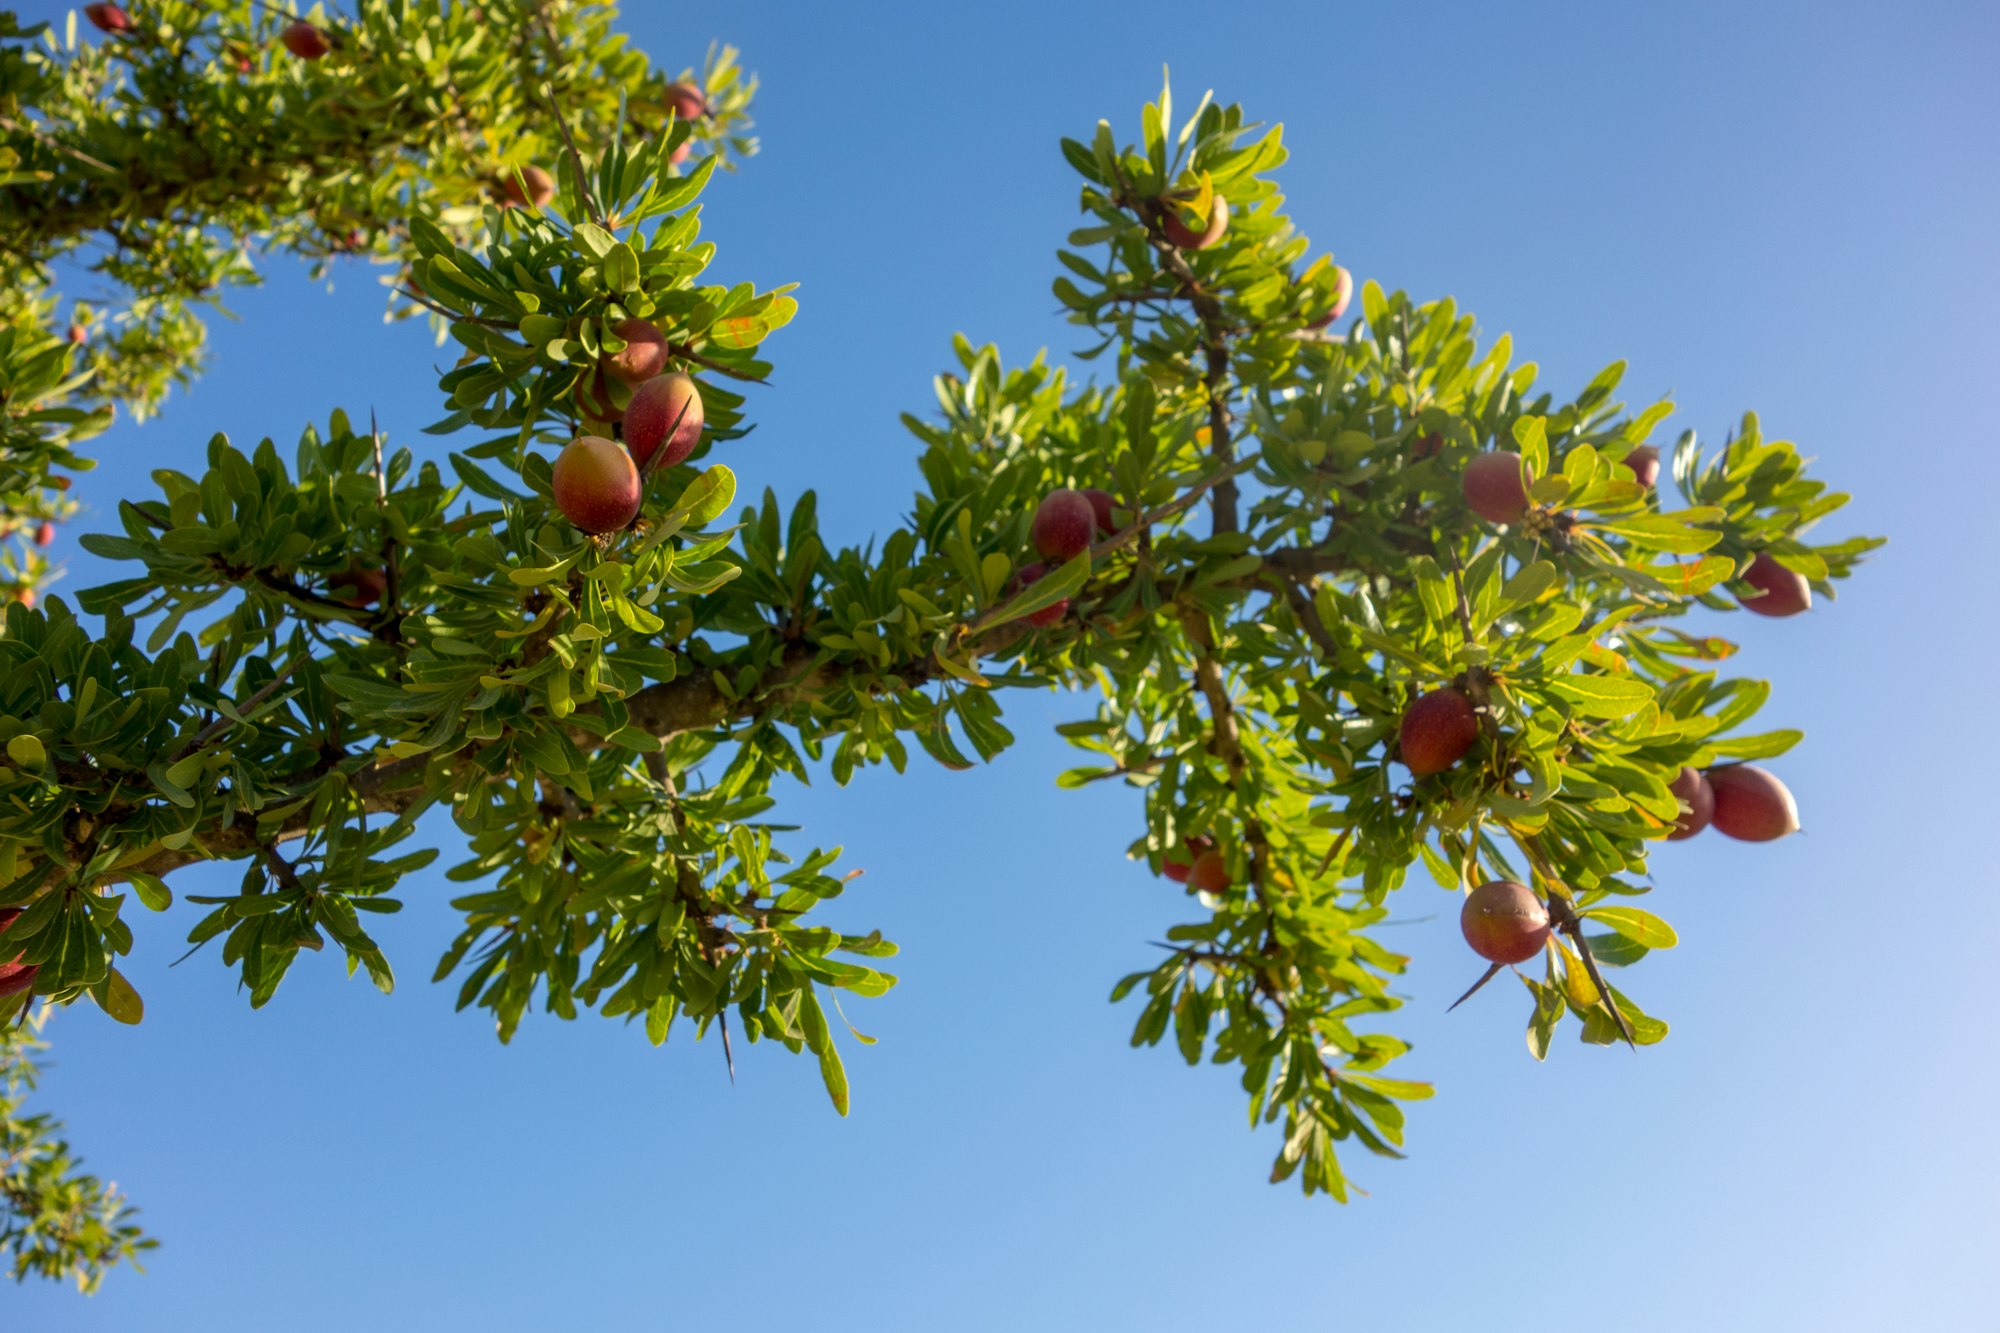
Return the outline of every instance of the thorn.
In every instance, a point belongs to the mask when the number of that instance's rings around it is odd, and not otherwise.
[[[1504,964],[1494,963],[1487,970],[1470,988],[1448,1007],[1447,1012],[1454,1010],[1468,999],[1502,971]]]
[[[1577,950],[1593,983],[1597,986],[1602,1001],[1614,1019],[1621,1035],[1630,1049],[1637,1051],[1630,1025],[1618,1007],[1610,987],[1603,978],[1581,929],[1581,920],[1570,914],[1563,929]]]
[[[720,1027],[723,1047],[730,1081],[733,1087],[735,1081],[734,1072],[733,1053],[726,1011],[720,1014]]]

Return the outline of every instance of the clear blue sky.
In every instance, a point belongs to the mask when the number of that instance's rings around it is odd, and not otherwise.
[[[1810,735],[1782,764],[1809,832],[1770,847],[1705,838],[1662,851],[1657,902],[1684,940],[1632,981],[1674,1036],[1642,1054],[1562,1043],[1544,1067],[1524,1051],[1525,997],[1501,985],[1445,1017],[1470,970],[1445,897],[1418,883],[1406,896],[1408,1074],[1441,1085],[1413,1114],[1409,1162],[1351,1161],[1369,1197],[1344,1208],[1263,1183],[1273,1139],[1249,1132],[1234,1074],[1125,1045],[1133,1012],[1103,1002],[1185,901],[1120,858],[1139,816],[1134,793],[1054,790],[1068,753],[1047,730],[1088,705],[1051,694],[1012,702],[1021,744],[988,770],[785,792],[785,810],[869,871],[840,909],[903,943],[898,990],[847,1010],[881,1045],[849,1050],[854,1116],[832,1115],[810,1062],[756,1047],[729,1086],[716,1042],[652,1048],[619,1023],[531,1019],[508,1050],[427,977],[451,924],[440,876],[415,879],[384,935],[403,984],[392,998],[309,957],[256,1015],[211,955],[170,970],[193,910],[148,923],[130,967],[150,1014],[133,1032],[84,1007],[59,1017],[45,1099],[164,1240],[147,1277],[119,1274],[93,1302],[54,1287],[0,1288],[0,1327],[72,1330],[735,1328],[906,1331],[1315,1329],[1990,1330],[2000,1298],[1994,1011],[2000,1000],[1992,840],[1994,602],[1977,538],[1994,530],[2000,15],[1978,4],[1191,4],[634,6],[627,27],[662,64],[696,62],[711,36],[738,43],[763,79],[763,156],[710,195],[723,275],[804,284],[753,439],[728,452],[746,488],[815,489],[831,537],[857,541],[905,512],[917,474],[896,413],[924,410],[956,329],[1020,358],[1077,346],[1047,290],[1077,192],[1055,144],[1107,115],[1128,139],[1166,61],[1188,103],[1206,87],[1288,127],[1287,193],[1302,228],[1363,277],[1461,301],[1567,390],[1624,356],[1632,400],[1670,391],[1711,440],[1749,406],[1858,499],[1832,528],[1893,537],[1839,602],[1787,623],[1738,618],[1744,671],[1779,683],[1768,717]],[[351,271],[330,295],[283,271],[215,328],[216,370],[155,423],[103,439],[108,468],[78,488],[97,523],[145,466],[194,463],[210,431],[285,441],[338,404],[433,452],[435,352],[414,324],[384,333],[373,278]],[[181,893],[234,882],[228,870],[179,876]],[[74,585],[107,574],[76,557]]]

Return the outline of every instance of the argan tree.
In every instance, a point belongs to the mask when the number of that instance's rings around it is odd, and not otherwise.
[[[1844,503],[1747,415],[1720,449],[1647,443],[1672,405],[1625,410],[1615,363],[1565,401],[1457,307],[1355,282],[1284,215],[1281,132],[1208,98],[1180,115],[1164,90],[1125,145],[1108,121],[1059,149],[1080,178],[1080,222],[1056,256],[1086,378],[958,340],[933,413],[908,416],[920,481],[909,526],[837,551],[817,535],[814,498],[750,471],[747,504],[727,460],[772,372],[763,344],[795,311],[786,287],[735,274],[701,230],[700,195],[749,155],[753,85],[726,48],[669,77],[617,37],[609,7],[558,0],[358,0],[337,14],[245,0],[131,0],[43,30],[0,15],[0,530],[11,535],[0,683],[0,1014],[91,1003],[122,1023],[143,1017],[120,956],[165,949],[174,870],[200,860],[240,865],[238,893],[185,900],[186,939],[263,1005],[295,964],[395,975],[365,923],[398,907],[398,885],[448,850],[465,925],[434,967],[508,1039],[530,1009],[626,1019],[657,1045],[678,1028],[810,1054],[838,1111],[849,1106],[834,997],[884,992],[889,940],[825,927],[815,909],[845,888],[839,853],[778,838],[765,820],[790,778],[886,763],[964,769],[1005,749],[1007,692],[1058,684],[1095,705],[1061,730],[1088,758],[1057,781],[1132,785],[1130,855],[1162,875],[1165,950],[1133,941],[1134,1040],[1235,1067],[1255,1119],[1279,1126],[1274,1177],[1345,1198],[1337,1146],[1396,1156],[1419,1084],[1388,1072],[1406,1045],[1383,1029],[1405,961],[1371,934],[1409,878],[1466,896],[1467,978],[1517,968],[1538,1059],[1570,1018],[1586,1043],[1650,1045],[1668,1029],[1610,977],[1676,937],[1641,900],[1654,847],[1702,828],[1763,840],[1797,826],[1782,783],[1743,762],[1781,755],[1799,733],[1749,730],[1769,687],[1718,672],[1736,649],[1690,611],[1802,611],[1876,543],[1810,544],[1807,529]],[[425,441],[397,442],[338,412],[288,446],[213,438],[200,476],[162,469],[124,495],[92,489],[90,440],[119,410],[142,417],[203,365],[203,312],[280,255],[383,273],[393,314],[430,320],[453,354]],[[0,1116],[0,1232],[18,1270],[92,1283],[146,1242],[121,1201],[75,1167],[54,1123],[21,1114],[31,1028],[13,1028]],[[104,523],[79,540],[128,575],[68,598],[47,592],[44,544],[86,492]],[[418,815],[442,805],[464,835],[448,848],[412,845]]]

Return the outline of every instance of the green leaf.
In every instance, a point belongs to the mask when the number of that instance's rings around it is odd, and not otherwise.
[[[675,502],[670,513],[686,516],[687,522],[698,528],[724,512],[735,499],[736,480],[732,471],[721,463],[708,468],[690,483]]]
[[[39,738],[31,734],[23,733],[9,739],[6,744],[6,752],[10,760],[20,768],[37,773],[46,765],[47,756],[45,747]]]
[[[1572,705],[1576,711],[1588,716],[1611,718],[1627,716],[1653,700],[1654,692],[1651,686],[1640,680],[1626,676],[1573,674],[1558,677],[1547,682],[1549,690]]]
[[[1608,926],[1627,938],[1650,949],[1672,948],[1678,944],[1677,935],[1665,921],[1644,910],[1627,906],[1601,906],[1585,910],[1580,915]]]
[[[630,246],[621,241],[613,244],[602,258],[604,278],[607,286],[614,292],[629,293],[640,290],[640,266],[638,258]]]
[[[157,912],[167,910],[174,899],[170,888],[158,877],[143,872],[129,871],[124,873],[142,904],[150,910]]]
[[[1783,729],[1754,735],[1710,741],[1705,748],[1717,756],[1745,760],[1775,757],[1788,751],[1803,739],[1803,732],[1791,729]]]
[[[143,1000],[127,979],[115,968],[110,968],[104,980],[91,988],[91,994],[105,1012],[117,1022],[128,1025],[140,1025],[144,1016]]]

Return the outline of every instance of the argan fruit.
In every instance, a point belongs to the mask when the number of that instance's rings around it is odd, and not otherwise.
[[[1210,850],[1197,857],[1190,867],[1186,882],[1190,889],[1212,893],[1219,893],[1228,888],[1231,882],[1226,860],[1219,851]]]
[[[588,420],[608,425],[619,421],[624,415],[633,392],[620,381],[612,381],[600,366],[580,373],[572,390],[572,399],[581,416]]]
[[[1462,487],[1465,500],[1475,514],[1497,525],[1516,525],[1527,513],[1530,505],[1527,474],[1522,456],[1510,451],[1492,451],[1478,455],[1468,463],[1462,476]]]
[[[1682,840],[1692,837],[1708,827],[1715,814],[1716,796],[1704,773],[1684,765],[1677,776],[1669,785],[1669,789],[1685,808],[1676,821],[1675,829],[1667,835],[1668,840]]]
[[[1162,859],[1162,874],[1173,883],[1188,884],[1193,864],[1204,855],[1214,850],[1214,840],[1205,836],[1198,836],[1186,840],[1180,849],[1166,853]]]
[[[329,590],[335,600],[351,607],[360,608],[373,607],[379,603],[388,590],[386,572],[377,565],[355,564],[330,578]]]
[[[1196,251],[1208,248],[1219,242],[1227,230],[1229,222],[1229,205],[1223,196],[1217,194],[1212,196],[1211,210],[1205,228],[1197,233],[1183,222],[1178,208],[1170,204],[1163,210],[1162,227],[1168,240],[1179,249]]]
[[[14,601],[24,609],[31,610],[35,607],[38,597],[35,589],[31,587],[20,587],[15,591]]]
[[[1030,625],[1039,628],[1046,628],[1059,622],[1067,612],[1070,602],[1067,597],[1031,613],[1022,618]],[[1050,566],[1038,563],[1025,566],[1016,573],[1014,584],[1016,592],[1023,590],[1039,580],[1049,572]]]
[[[540,208],[545,207],[554,200],[556,193],[556,182],[549,172],[536,165],[531,164],[519,169],[518,173],[511,170],[504,174],[502,180],[503,206],[532,207]]]
[[[87,331],[81,324],[70,324],[66,331],[66,339],[72,345],[81,345],[87,341]]]
[[[1097,532],[1104,535],[1110,535],[1116,531],[1113,517],[1116,503],[1113,497],[1106,491],[1095,487],[1083,489],[1081,493],[1089,502],[1094,513]]]
[[[1712,791],[1713,827],[1731,838],[1755,842],[1773,841],[1800,830],[1796,801],[1783,783],[1768,771],[1745,763],[1711,767],[1704,774]]]
[[[1472,951],[1491,963],[1511,965],[1529,961],[1543,949],[1551,930],[1547,908],[1530,887],[1508,879],[1483,883],[1466,896],[1461,913],[1461,930]]]
[[[665,88],[665,105],[674,112],[676,118],[683,121],[695,121],[705,117],[707,110],[705,91],[693,84],[684,82],[673,82]]]
[[[619,443],[601,436],[587,435],[574,439],[558,457],[552,468],[552,491],[557,508],[581,531],[594,535],[621,530],[630,525],[639,512],[643,486],[631,454]]]
[[[0,961],[0,1000],[28,992],[32,988],[39,970],[40,964],[24,964],[19,962],[20,948],[0,940],[0,953],[7,961]],[[0,932],[5,932],[22,913],[22,908],[0,908]]]
[[[122,7],[114,3],[92,3],[84,6],[84,13],[87,19],[103,33],[116,34],[130,31],[132,27],[131,19]]]
[[[292,55],[305,61],[316,61],[327,55],[333,46],[323,31],[313,24],[300,20],[289,24],[281,33],[281,42]]]
[[[1443,433],[1432,431],[1419,434],[1411,441],[1409,457],[1413,463],[1434,457],[1441,452],[1444,442]]]
[[[647,380],[632,391],[632,399],[624,414],[624,437],[641,469],[661,469],[679,465],[697,446],[704,424],[704,408],[697,384],[688,374],[676,372]],[[652,459],[656,450],[661,452],[656,462]]]
[[[1343,267],[1335,266],[1336,284],[1334,305],[1325,313],[1308,323],[1308,329],[1322,331],[1328,328],[1345,314],[1351,302],[1354,288],[1352,273]]]
[[[1755,596],[1739,596],[1739,602],[1747,610],[1770,617],[1786,617],[1808,610],[1812,604],[1811,586],[1806,577],[1781,565],[1769,552],[1760,551],[1737,577],[1761,591]]]
[[[1038,552],[1047,560],[1066,562],[1089,550],[1097,525],[1097,516],[1094,506],[1084,493],[1069,489],[1059,489],[1049,493],[1039,504],[1031,522],[1031,538]]]
[[[35,542],[38,547],[46,548],[52,545],[56,536],[56,530],[53,523],[45,520],[39,526],[36,531]]]
[[[1420,696],[1406,709],[1399,727],[1399,753],[1402,761],[1417,778],[1440,773],[1457,763],[1472,747],[1480,736],[1480,723],[1474,704],[1462,691],[1448,687]]]
[[[645,319],[633,317],[619,321],[611,331],[626,344],[624,349],[601,358],[601,364],[609,374],[630,385],[637,385],[658,376],[666,369],[668,344],[657,326]]]
[[[1658,449],[1652,446],[1642,445],[1633,449],[1623,460],[1624,465],[1632,470],[1639,484],[1650,490],[1655,488],[1660,470],[1660,458]]]

